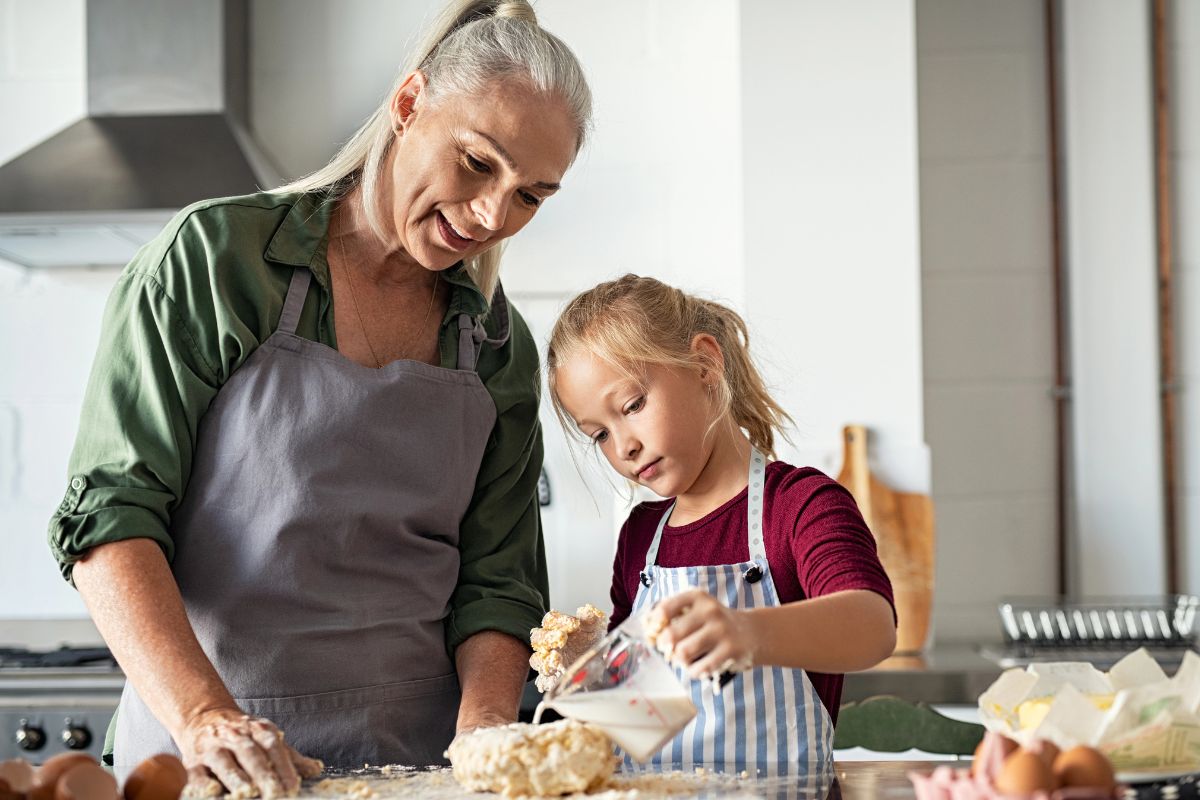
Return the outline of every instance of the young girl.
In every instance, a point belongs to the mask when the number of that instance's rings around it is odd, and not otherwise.
[[[890,582],[878,560],[874,542],[849,492],[819,471],[771,460],[775,433],[788,416],[769,395],[749,355],[746,325],[730,308],[690,296],[654,279],[628,275],[585,292],[569,304],[552,330],[547,366],[552,402],[564,425],[587,436],[620,475],[670,499],[636,506],[621,530],[614,567],[611,625],[651,606],[670,623],[658,640],[668,646],[681,678],[688,677],[698,716],[650,762],[655,765],[791,776],[829,768],[843,672],[869,668],[890,654],[896,641]],[[700,678],[741,669],[719,694]]]

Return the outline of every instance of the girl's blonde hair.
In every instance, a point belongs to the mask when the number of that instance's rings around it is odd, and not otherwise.
[[[423,37],[418,47],[402,68],[383,102],[323,168],[273,191],[284,192],[326,190],[334,199],[361,185],[363,211],[371,228],[379,238],[385,238],[378,183],[394,138],[390,108],[392,98],[409,74],[421,70],[427,81],[419,102],[430,105],[447,96],[481,95],[492,82],[502,78],[524,81],[537,92],[562,99],[577,125],[576,154],[583,145],[591,122],[591,95],[581,65],[565,43],[539,26],[534,10],[527,0],[451,0]],[[501,247],[495,246],[468,260],[466,266],[477,286],[490,301],[499,277]]]
[[[547,355],[547,377],[554,410],[567,432],[578,431],[563,406],[557,389],[556,368],[579,353],[591,353],[635,381],[645,368],[652,365],[693,369],[705,367],[721,377],[717,383],[718,421],[729,416],[759,450],[774,457],[775,433],[783,435],[783,425],[793,420],[769,394],[749,352],[749,335],[745,322],[736,312],[721,304],[695,297],[652,278],[629,275],[603,283],[575,297],[561,314],[552,331]],[[710,355],[692,349],[693,338],[699,334],[710,334],[719,344],[723,363]]]

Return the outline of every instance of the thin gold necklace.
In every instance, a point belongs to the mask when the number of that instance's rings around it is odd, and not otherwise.
[[[358,302],[352,273],[346,253],[343,237],[338,235],[337,239],[342,257],[342,267],[345,273],[357,319],[366,344],[377,369],[382,368],[383,364],[376,353],[370,340]],[[430,302],[417,330],[418,334],[425,329],[434,304],[440,273],[435,272],[434,281],[431,290]],[[402,357],[407,358],[409,353],[405,352]]]

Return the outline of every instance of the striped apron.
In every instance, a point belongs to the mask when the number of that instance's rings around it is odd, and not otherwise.
[[[748,772],[762,776],[806,776],[831,770],[833,754],[833,722],[803,669],[761,666],[738,674],[716,695],[710,681],[691,681],[682,668],[674,667],[682,683],[690,686],[691,699],[699,712],[687,727],[644,765],[651,768],[671,768],[689,771],[700,766],[722,772]],[[647,610],[660,600],[693,587],[706,591],[734,610],[780,606],[763,545],[763,499],[766,458],[756,449],[752,450],[748,486],[748,541],[749,561],[737,564],[674,568],[662,568],[655,564],[662,535],[674,505],[664,513],[646,556],[646,564],[631,613]],[[640,769],[627,754],[622,753],[625,769]]]

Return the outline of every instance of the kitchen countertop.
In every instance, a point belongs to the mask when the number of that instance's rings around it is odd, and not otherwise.
[[[570,795],[580,800],[647,800],[654,798],[685,800],[692,798],[764,798],[772,800],[906,800],[916,795],[908,776],[911,771],[928,772],[948,761],[851,761],[834,763],[833,775],[825,774],[809,780],[794,778],[740,779],[725,775],[693,775],[680,773],[631,775],[619,774],[612,787],[585,795]],[[307,784],[302,791],[301,798],[324,798],[328,800],[405,800],[424,797],[429,800],[479,800],[503,797],[493,794],[469,792],[457,784],[448,768],[432,770],[386,767],[357,770]],[[1200,796],[1196,776],[1192,775],[1172,785],[1150,784],[1124,789],[1121,800],[1194,800]]]
[[[569,797],[599,800],[649,800],[653,798],[759,798],[807,800],[875,800],[879,798],[915,798],[907,773],[912,770],[930,771],[941,762],[896,761],[890,762],[860,762],[835,763],[833,774],[822,774],[811,779],[789,778],[740,779],[729,775],[676,773],[618,774],[612,787],[585,795],[573,795]],[[357,800],[406,800],[411,797],[432,800],[478,800],[499,795],[469,792],[457,784],[449,769],[425,770],[389,767],[355,770],[306,785],[300,797]]]

